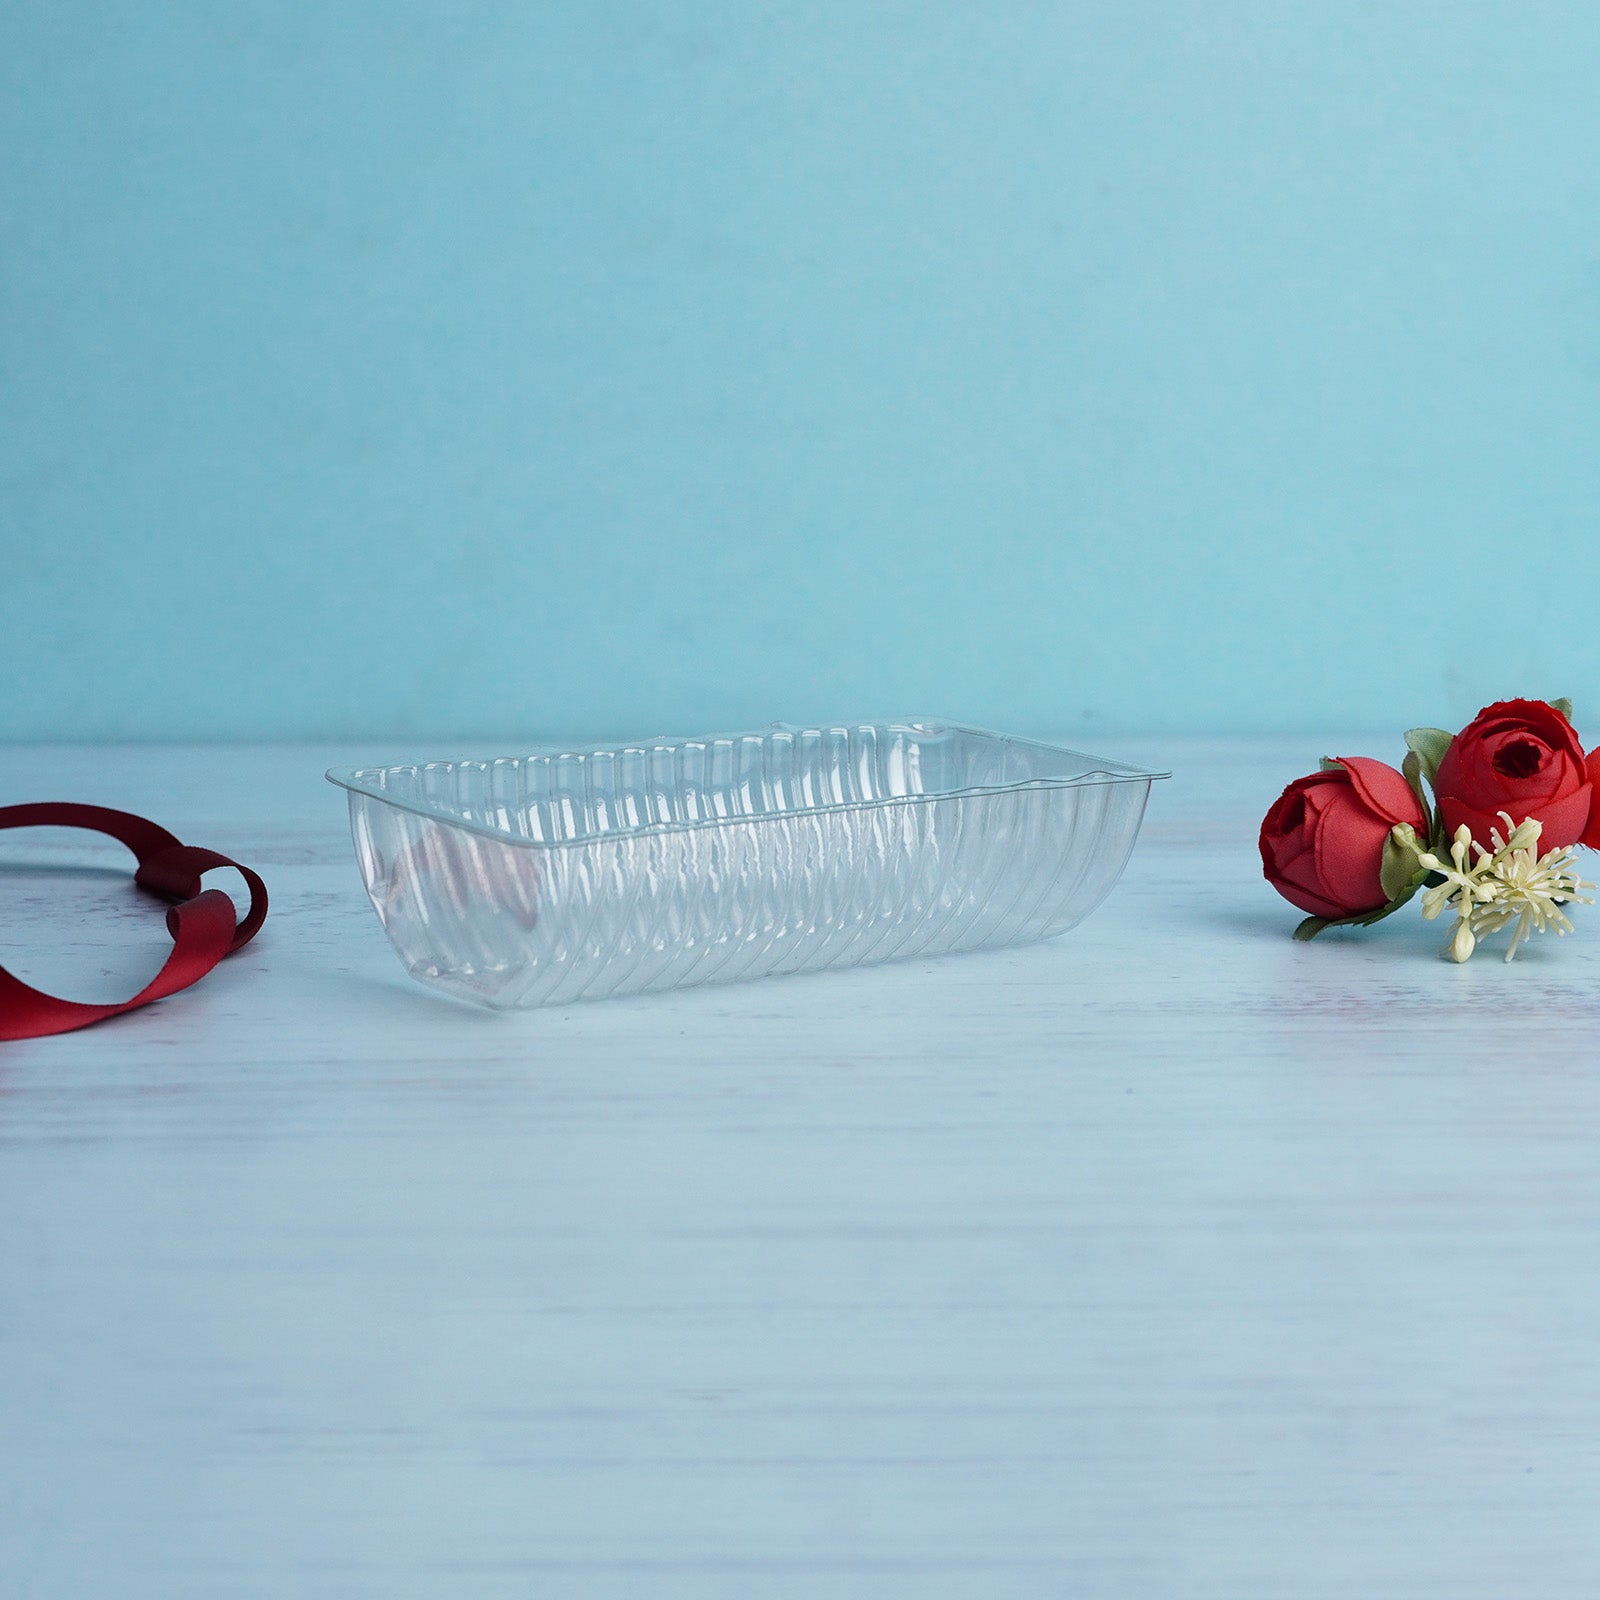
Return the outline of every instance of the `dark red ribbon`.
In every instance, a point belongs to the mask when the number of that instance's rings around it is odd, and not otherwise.
[[[175,945],[159,973],[141,992],[124,1002],[107,1005],[82,1004],[45,995],[0,968],[0,1042],[70,1031],[137,1008],[190,986],[255,935],[267,914],[267,889],[257,874],[215,851],[185,845],[164,829],[142,817],[102,807],[64,803],[37,803],[0,808],[0,830],[34,826],[76,827],[107,834],[127,846],[137,858],[136,885],[170,902],[166,923]],[[201,888],[201,875],[220,866],[239,871],[250,890],[250,910],[237,924],[233,900],[224,890]]]

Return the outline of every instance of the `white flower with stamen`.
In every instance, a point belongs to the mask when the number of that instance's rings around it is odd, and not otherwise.
[[[1422,892],[1423,917],[1434,920],[1448,907],[1455,912],[1458,920],[1443,954],[1460,963],[1471,957],[1478,940],[1511,926],[1513,930],[1505,961],[1512,960],[1519,945],[1538,932],[1568,933],[1573,927],[1563,908],[1571,903],[1595,903],[1580,891],[1596,887],[1576,875],[1571,847],[1554,850],[1541,857],[1537,848],[1543,825],[1533,817],[1513,827],[1509,813],[1498,813],[1507,827],[1504,838],[1498,829],[1491,832],[1492,850],[1475,842],[1465,824],[1456,830],[1447,863],[1431,852],[1417,851],[1420,865],[1444,880]],[[1414,831],[1396,827],[1395,838],[1415,847]]]

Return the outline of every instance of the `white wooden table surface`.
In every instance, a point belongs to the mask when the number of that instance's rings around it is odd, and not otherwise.
[[[0,1047],[0,1594],[23,1597],[728,1597],[1497,1597],[1593,1600],[1600,1580],[1600,907],[1568,939],[1456,968],[1436,958],[1442,934],[1410,911],[1371,933],[1292,945],[1293,912],[1261,883],[1253,833],[1267,803],[1326,748],[1383,754],[1391,740],[1109,743],[1102,753],[1171,766],[1123,884],[1081,929],[1033,949],[530,1013],[482,1013],[421,990],[403,974],[360,890],[329,762],[399,753],[347,748],[0,750],[0,803],[57,797],[134,809],[263,871],[274,898],[265,933],[195,990],[81,1034]],[[0,962],[78,999],[130,993],[168,947],[159,914],[130,889],[124,853],[80,835],[0,834]]]

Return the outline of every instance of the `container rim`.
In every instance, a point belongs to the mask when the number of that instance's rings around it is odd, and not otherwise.
[[[1084,753],[1063,745],[938,718],[908,717],[808,725],[774,722],[762,728],[688,736],[660,736],[639,740],[603,741],[577,748],[556,743],[534,744],[511,756],[442,758],[377,767],[334,766],[325,771],[327,781],[351,793],[502,844],[534,850],[580,847],[602,842],[861,811],[1039,790],[1149,783],[1171,778],[1171,771],[1141,768]],[[942,790],[930,793],[816,804],[774,812],[737,814],[641,824],[561,839],[531,840],[486,823],[474,821],[440,804],[398,796],[370,781],[380,774],[433,767],[488,768],[499,760],[547,756],[586,756],[648,752],[655,749],[702,745],[775,733],[819,733],[835,727],[874,727],[972,735],[1070,757],[1085,764],[1082,772]]]

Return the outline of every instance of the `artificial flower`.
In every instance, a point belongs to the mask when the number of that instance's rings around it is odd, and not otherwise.
[[[1380,865],[1386,842],[1397,822],[1426,829],[1421,804],[1400,772],[1376,760],[1352,756],[1289,784],[1263,820],[1259,843],[1265,877],[1293,904],[1317,918],[1339,920],[1380,909],[1388,899],[1381,882]]]
[[[1433,783],[1445,836],[1452,838],[1463,824],[1477,843],[1488,847],[1501,813],[1511,816],[1513,828],[1532,817],[1541,822],[1541,840],[1546,851],[1580,842],[1589,827],[1593,790],[1581,744],[1571,722],[1558,708],[1538,701],[1507,700],[1486,707],[1453,738],[1439,763]]]
[[[1444,953],[1456,962],[1468,959],[1484,937],[1510,929],[1509,960],[1534,933],[1571,931],[1569,906],[1592,903],[1574,865],[1573,846],[1600,848],[1600,748],[1586,756],[1571,721],[1571,703],[1507,700],[1488,706],[1456,736],[1438,728],[1413,728],[1404,735],[1408,751],[1400,772],[1368,757],[1324,759],[1321,772],[1291,782],[1268,812],[1259,835],[1264,875],[1283,897],[1308,914],[1294,932],[1303,941],[1334,925],[1369,925],[1391,914],[1420,891],[1424,916],[1430,920],[1451,909],[1457,918]]]

